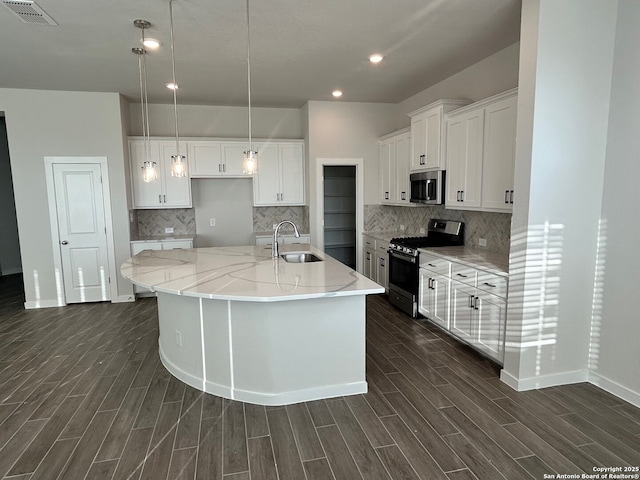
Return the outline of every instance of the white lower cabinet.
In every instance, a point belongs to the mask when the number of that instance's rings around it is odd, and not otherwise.
[[[382,239],[374,237],[370,235],[363,235],[363,275],[372,280],[385,287],[385,290],[388,291],[388,242]]]
[[[452,262],[442,257],[421,254],[419,301],[419,312],[433,322],[484,354],[502,364],[504,356],[504,349],[506,313],[506,299],[508,278],[478,269],[472,265]]]
[[[449,279],[442,275],[437,274],[424,268],[420,268],[419,278],[420,278],[418,309],[420,313],[434,322],[443,328],[449,329]]]
[[[188,249],[193,248],[193,239],[168,239],[166,240],[134,241],[130,243],[131,253],[132,256],[146,250],[161,250],[184,249]],[[153,294],[153,292],[146,288],[134,285],[134,293],[139,294]]]

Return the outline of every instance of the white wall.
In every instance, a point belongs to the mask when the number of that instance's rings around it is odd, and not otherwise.
[[[202,247],[244,245],[250,245],[255,243],[253,232],[253,212],[252,201],[253,189],[251,179],[236,179],[192,179],[192,199],[195,212],[196,228],[196,247]],[[216,222],[215,228],[210,226],[210,218],[215,218]]]
[[[0,205],[4,206],[0,210],[0,275],[8,275],[22,272],[17,221],[14,202],[13,189],[9,153],[5,125],[5,119],[1,111],[0,114]]]
[[[7,89],[0,89],[0,110],[5,112],[13,178],[24,277],[26,302],[55,302],[57,297],[51,241],[51,233],[44,166],[44,156],[106,156],[108,160],[116,262],[118,266],[129,257],[129,231],[123,148],[122,121],[120,98],[118,94]],[[128,296],[132,294],[132,284],[113,271],[110,278],[117,283],[118,295]]]
[[[309,220],[312,243],[317,244],[317,236],[316,225],[319,212],[314,208],[318,181],[316,177],[316,158],[364,158],[364,204],[379,204],[379,162],[378,137],[394,130],[398,117],[396,104],[382,104],[335,102],[321,102],[311,101],[306,105],[308,132],[308,163],[309,180],[308,199],[310,199]]]
[[[238,137],[244,138],[248,136],[248,109],[243,107],[178,105],[179,131],[180,136],[205,136]],[[260,108],[252,107],[252,137],[259,138],[298,139],[303,138],[300,109],[284,108]],[[150,104],[149,109],[149,122],[151,135],[158,136],[175,136],[174,105]],[[142,135],[140,104],[130,104],[130,130],[129,135]]]
[[[518,69],[520,49],[520,45],[518,42],[506,48],[457,73],[434,85],[404,100],[399,105],[402,116],[440,99],[465,99],[474,102],[508,90],[518,86]],[[410,124],[409,117],[403,117],[402,122],[397,128],[402,128]]]
[[[590,360],[590,367],[594,373],[593,381],[640,406],[640,316],[640,306],[636,300],[640,283],[640,256],[637,249],[640,244],[640,216],[637,211],[640,204],[640,190],[637,183],[640,178],[640,102],[640,57],[637,52],[640,41],[640,3],[634,0],[621,0],[619,4],[611,103],[602,213],[602,233],[601,237],[600,270],[597,280],[597,300],[594,315],[594,347]]]
[[[590,331],[599,221],[602,199],[616,15],[615,3],[596,0],[524,0],[522,21],[530,26],[522,31],[521,77],[535,72],[535,81],[521,81],[519,89],[523,102],[519,112],[517,142],[531,143],[531,149],[517,148],[515,181],[516,201],[513,208],[512,242],[522,241],[521,247],[512,248],[510,271],[521,273],[510,279],[508,322],[510,333],[521,331],[519,342],[508,344],[503,375],[523,389],[587,380]],[[519,190],[530,192],[524,199]]]

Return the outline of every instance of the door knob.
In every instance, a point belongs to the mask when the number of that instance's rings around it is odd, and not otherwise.
[[[68,241],[64,240],[65,241],[61,241],[62,246],[63,245],[67,245],[68,243]]]

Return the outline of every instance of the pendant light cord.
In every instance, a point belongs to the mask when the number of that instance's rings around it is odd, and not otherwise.
[[[247,74],[248,96],[248,121],[249,143],[249,149],[250,153],[253,150],[252,145],[252,136],[251,113],[251,77],[250,56],[251,38],[250,31],[249,8],[249,0],[246,0],[246,14],[247,36]]]
[[[180,155],[179,146],[178,121],[177,102],[177,90],[175,62],[174,47],[174,39],[173,16],[173,11],[172,6],[173,0],[169,0],[170,26],[171,59],[172,67],[173,95],[175,125],[176,151],[176,155]]]
[[[143,45],[141,54],[139,56],[140,81],[141,87],[142,116],[143,136],[145,147],[145,152],[146,160],[150,162],[150,133],[149,122],[148,99],[146,64],[146,51],[144,48],[145,35],[144,34],[144,28],[142,28],[142,41]]]

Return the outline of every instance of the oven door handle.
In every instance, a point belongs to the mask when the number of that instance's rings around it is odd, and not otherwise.
[[[400,253],[393,250],[388,250],[387,252],[390,256],[398,259],[404,261],[410,262],[415,264],[417,261],[417,257]]]

